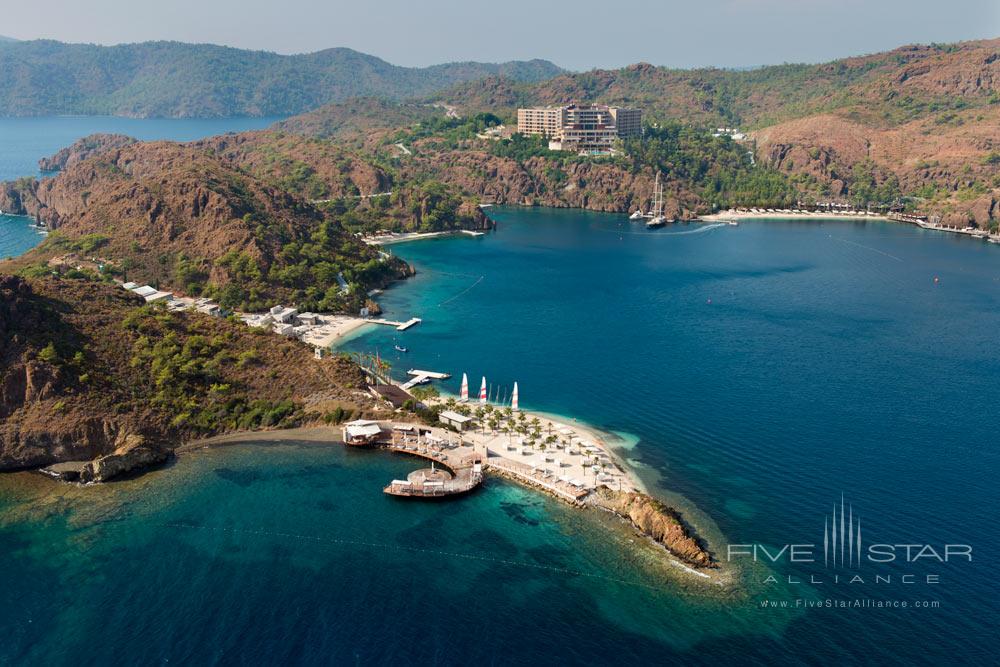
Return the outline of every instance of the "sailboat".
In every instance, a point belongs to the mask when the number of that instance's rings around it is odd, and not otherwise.
[[[653,209],[651,213],[651,219],[646,222],[647,228],[655,228],[663,226],[667,221],[663,213],[664,202],[663,197],[663,189],[660,180],[660,173],[657,171],[654,189]]]
[[[482,379],[481,387],[480,389],[479,402],[484,405],[487,401],[487,397],[486,380],[485,375]]]
[[[518,393],[518,385],[515,381],[513,389],[511,405],[512,410],[518,411],[519,394]]]
[[[463,373],[461,386],[460,393],[460,401],[464,402],[468,402],[469,395],[468,380],[466,373]]]

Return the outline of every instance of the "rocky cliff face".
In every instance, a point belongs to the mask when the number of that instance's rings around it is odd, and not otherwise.
[[[476,150],[434,154],[415,160],[411,166],[404,168],[404,178],[415,177],[419,173],[432,173],[445,182],[488,203],[565,208],[579,208],[608,212],[633,211],[638,208],[649,209],[653,195],[655,174],[651,168],[634,173],[611,163],[599,161],[569,163],[564,167],[555,166],[552,162],[538,156],[522,162]],[[689,218],[709,211],[704,202],[695,194],[676,181],[668,181],[665,186],[665,214],[669,217]]]
[[[985,229],[996,225],[1000,215],[997,207],[1000,195],[1000,107],[995,105],[986,109],[971,109],[942,115],[936,118],[915,120],[891,127],[875,126],[835,114],[823,114],[767,127],[754,133],[760,161],[783,172],[809,175],[826,184],[831,198],[847,197],[852,183],[871,174],[876,185],[893,178],[902,194],[920,197],[916,205],[922,212],[941,216],[943,223],[962,227],[971,224]]]
[[[609,510],[630,521],[638,531],[662,545],[672,554],[684,562],[697,567],[710,567],[714,565],[711,555],[686,528],[677,512],[645,494],[619,492],[602,487],[595,495],[594,504]]]

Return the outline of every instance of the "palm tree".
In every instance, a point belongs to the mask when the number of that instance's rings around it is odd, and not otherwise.
[[[481,433],[485,433],[485,427],[483,418],[485,414],[485,411],[483,406],[477,407],[474,413],[478,423],[480,427]]]

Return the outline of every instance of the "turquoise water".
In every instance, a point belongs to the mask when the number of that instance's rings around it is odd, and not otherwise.
[[[41,242],[44,237],[33,225],[34,221],[32,219],[20,216],[0,215],[0,259],[19,256]]]
[[[782,561],[768,569],[742,564],[737,590],[716,591],[664,564],[617,525],[496,480],[466,499],[438,504],[405,503],[383,496],[380,486],[420,464],[403,458],[306,443],[248,445],[187,454],[168,469],[102,488],[74,488],[26,474],[0,476],[0,553],[8,554],[0,585],[0,663],[53,664],[106,661],[111,646],[118,662],[301,663],[582,664],[636,663],[875,664],[990,663],[1000,648],[993,628],[998,590],[989,560],[1000,546],[994,413],[1000,381],[1000,248],[906,226],[878,223],[758,222],[729,226],[679,226],[648,233],[614,216],[574,211],[495,209],[498,231],[486,237],[437,239],[394,247],[420,274],[379,297],[390,317],[422,316],[425,322],[402,334],[379,328],[349,343],[350,350],[380,350],[400,373],[410,366],[450,372],[453,393],[462,372],[508,387],[517,379],[523,406],[582,418],[625,436],[626,454],[654,490],[677,504],[723,559],[727,543],[778,545],[821,541],[825,519],[842,495],[862,520],[866,543],[972,544],[974,562],[863,564],[864,584],[833,584],[828,577],[847,571]],[[795,608],[798,599],[937,601],[939,608]],[[900,577],[930,575],[941,583],[901,583]],[[405,356],[392,351],[393,339],[411,349]],[[888,584],[873,583],[874,574],[896,577]],[[762,609],[764,600],[791,606]]]

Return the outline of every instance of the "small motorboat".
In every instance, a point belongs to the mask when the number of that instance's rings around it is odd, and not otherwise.
[[[408,348],[398,345],[394,345],[395,350],[399,352],[404,353],[408,352]]]
[[[641,210],[637,210],[629,216],[629,220],[635,221],[645,219],[643,218],[647,217]]]

